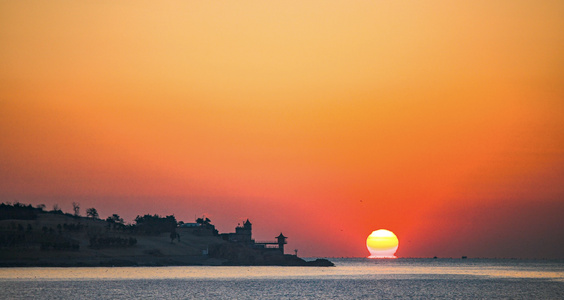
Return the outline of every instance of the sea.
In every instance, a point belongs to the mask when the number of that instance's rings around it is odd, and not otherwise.
[[[564,299],[564,260],[477,259],[407,259],[329,258],[335,263],[335,267],[221,266],[211,267],[195,266],[173,267],[121,267],[57,268],[0,268],[0,299],[7,299],[397,299]]]

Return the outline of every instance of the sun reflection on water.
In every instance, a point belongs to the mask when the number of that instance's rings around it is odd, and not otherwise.
[[[471,276],[497,278],[531,278],[564,281],[564,264],[522,263],[514,264],[500,260],[464,260],[450,259],[446,260],[414,259],[376,260],[363,258],[356,259],[332,259],[337,267],[278,267],[274,266],[234,267],[205,267],[199,266],[177,267],[107,267],[85,268],[4,268],[0,269],[0,281],[17,280],[31,281],[38,280],[115,280],[152,279],[294,279],[345,278],[349,279],[386,278],[417,276]]]

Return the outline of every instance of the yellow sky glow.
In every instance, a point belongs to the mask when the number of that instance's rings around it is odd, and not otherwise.
[[[96,207],[101,214],[119,213],[131,219],[145,211],[133,212],[126,208],[137,207],[190,220],[197,213],[215,213],[220,230],[230,230],[237,218],[249,218],[266,232],[283,230],[309,256],[363,256],[365,233],[380,227],[390,228],[413,243],[400,249],[400,256],[438,255],[426,242],[435,226],[478,232],[465,222],[447,225],[449,218],[429,218],[448,210],[451,217],[471,206],[483,209],[500,204],[543,206],[549,213],[534,226],[552,227],[563,195],[564,172],[564,1],[459,1],[433,0],[429,1],[158,1],[1,1],[0,8],[0,200],[69,205],[75,199]],[[339,244],[314,237],[330,229]],[[304,219],[312,220],[305,232],[295,221]],[[499,217],[468,224],[496,224]],[[375,222],[374,212],[388,212]],[[500,254],[512,252],[499,243]]]

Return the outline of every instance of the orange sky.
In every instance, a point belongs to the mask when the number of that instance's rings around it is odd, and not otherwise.
[[[400,240],[398,256],[562,257],[564,242],[564,54],[564,3],[560,1],[472,1],[468,3],[432,0],[428,1],[182,1],[0,1],[0,201],[54,205],[71,212],[71,201],[97,208],[102,218],[116,212],[130,221],[137,215],[147,213],[172,214],[186,223],[205,213],[222,232],[230,231],[244,218],[253,221],[255,239],[270,239],[282,232],[289,237],[289,249],[299,248],[301,256],[368,256],[364,240],[373,230],[384,228],[394,231]]]

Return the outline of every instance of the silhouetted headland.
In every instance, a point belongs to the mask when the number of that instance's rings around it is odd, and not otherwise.
[[[18,203],[12,204],[1,203],[0,208],[0,267],[44,266],[48,267],[107,266],[187,266],[191,265],[212,266],[333,266],[333,263],[325,259],[306,261],[296,255],[284,254],[284,247],[287,243],[287,238],[281,233],[269,241],[255,241],[252,237],[252,223],[248,220],[241,226],[237,226],[234,233],[219,233],[208,218],[199,218],[193,223],[178,222],[173,215],[164,217],[152,215],[137,216],[133,224],[128,224],[116,213],[104,220],[100,219],[95,208],[86,209],[87,217],[79,216],[80,206],[73,202],[74,214],[64,213],[56,207],[51,211],[46,211],[44,206],[34,207]]]

